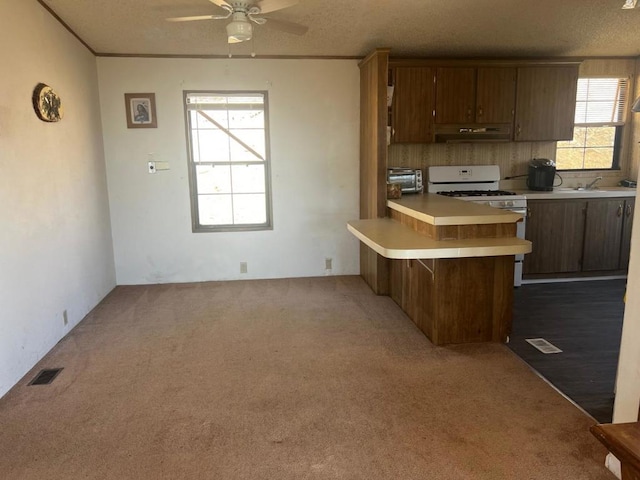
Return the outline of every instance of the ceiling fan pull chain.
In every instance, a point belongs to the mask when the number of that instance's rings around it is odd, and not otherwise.
[[[251,57],[254,58],[256,57],[255,48],[255,43],[254,41],[255,37],[255,33],[254,33],[251,38]]]

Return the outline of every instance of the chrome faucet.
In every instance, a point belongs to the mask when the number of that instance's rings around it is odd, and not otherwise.
[[[586,190],[589,190],[596,189],[595,184],[603,178],[602,176],[597,176],[592,182],[588,183],[585,187]]]

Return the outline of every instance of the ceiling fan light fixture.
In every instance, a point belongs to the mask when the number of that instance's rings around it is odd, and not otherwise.
[[[622,7],[622,9],[632,9],[636,7],[637,1],[638,0],[625,0],[625,2]]]
[[[252,26],[250,22],[245,17],[241,18],[237,18],[234,14],[234,19],[229,23],[227,24],[226,28],[228,39],[228,43],[238,43],[250,40],[252,37]]]

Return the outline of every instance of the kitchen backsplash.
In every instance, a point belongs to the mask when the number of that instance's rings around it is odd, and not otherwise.
[[[555,159],[556,149],[556,142],[500,142],[496,143],[445,143],[423,144],[393,144],[388,147],[388,167],[408,167],[425,169],[429,166],[452,165],[499,165],[502,178],[527,174],[528,162],[533,158],[546,158]],[[606,186],[616,185],[620,180],[627,177],[628,172],[623,170],[608,172],[604,171],[592,172],[559,172],[563,180],[563,184],[571,187],[587,183],[597,176],[604,176],[601,185]],[[526,178],[522,177],[514,180],[501,180],[501,189],[526,189]]]

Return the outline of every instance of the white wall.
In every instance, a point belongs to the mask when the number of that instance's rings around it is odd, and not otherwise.
[[[0,397],[4,394],[114,287],[115,280],[98,97],[96,61],[94,57],[34,0],[0,0],[0,148]],[[33,89],[38,82],[48,83],[63,99],[66,117],[59,123],[44,123],[35,116],[31,101]],[[67,310],[68,326],[63,324],[63,313]]]
[[[627,286],[627,292],[620,355],[617,376],[616,395],[613,419],[615,423],[624,423],[638,420],[640,400],[640,349],[638,339],[640,339],[640,214],[640,201],[636,200],[632,238],[631,255]],[[638,143],[640,139],[640,113],[634,113],[633,118],[633,129],[631,159],[633,178],[637,179],[640,162],[640,147]],[[636,82],[632,99],[640,97],[640,82]],[[636,79],[640,73],[640,58],[636,62]]]
[[[632,245],[630,265],[627,284],[627,291],[619,363],[617,376],[616,395],[613,419],[615,423],[620,423],[637,421],[640,401],[640,348],[639,344],[640,334],[640,289],[640,228],[634,228],[632,235]],[[634,216],[634,226],[640,225],[640,205],[637,201]]]
[[[136,284],[256,278],[296,277],[324,275],[325,257],[333,258],[333,274],[358,274],[358,241],[346,231],[346,221],[359,217],[359,69],[353,60],[159,59],[98,58],[98,69],[117,279],[117,284]],[[189,193],[183,90],[267,90],[269,96],[274,230],[260,232],[192,233]],[[152,92],[156,94],[158,129],[126,129],[124,94]],[[155,161],[169,162],[170,170],[148,175],[147,162],[151,152]],[[248,274],[240,275],[239,262],[248,262]]]

